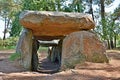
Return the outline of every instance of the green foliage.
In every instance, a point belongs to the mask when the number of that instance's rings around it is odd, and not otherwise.
[[[105,0],[105,5],[107,6],[111,4],[111,2],[112,4],[114,0]]]
[[[4,14],[2,15],[6,17],[6,20],[8,20],[12,22],[11,28],[9,28],[10,30],[10,36],[13,37],[19,36],[20,33],[22,29],[22,27],[19,22],[19,15],[21,11],[28,10],[43,11],[60,11],[71,12],[75,11],[73,12],[83,12],[83,9],[82,0],[77,0],[75,1],[73,0],[73,3],[71,4],[68,5],[70,6],[66,6],[64,3],[67,1],[65,0],[8,0],[10,1],[6,0],[0,0],[0,8],[2,14]],[[6,27],[6,31],[8,29],[8,27]],[[9,24],[10,22],[6,22],[7,25],[7,23]],[[4,33],[6,34],[8,32]],[[64,7],[65,6],[67,7]]]
[[[3,39],[6,39],[6,33],[8,33],[8,31],[10,28],[12,20],[14,17],[14,13],[18,11],[20,9],[18,4],[16,4],[14,0],[0,0],[0,17],[2,17],[3,18],[5,23],[4,26],[4,32],[3,30],[4,34]]]
[[[1,17],[5,20],[5,25],[7,26],[3,27],[6,29],[4,31],[5,35],[8,31],[9,30],[10,32],[10,36],[13,37],[19,36],[20,33],[22,29],[22,27],[19,22],[19,16],[20,12],[26,10],[43,11],[56,11],[73,12],[86,12],[92,14],[88,11],[92,11],[92,6],[90,5],[98,5],[98,9],[94,10],[92,13],[94,12],[94,15],[92,15],[95,20],[98,24],[95,30],[100,36],[102,40],[112,41],[116,44],[114,41],[116,41],[115,38],[118,37],[120,30],[119,22],[116,22],[117,20],[120,16],[120,4],[116,10],[114,12],[109,14],[104,11],[105,7],[110,7],[108,6],[116,0],[0,0],[0,13]],[[5,44],[6,46],[6,41],[3,43],[4,42],[0,43],[0,45]],[[101,19],[100,17],[99,15],[101,15]],[[8,42],[7,44],[9,44]],[[97,16],[99,17],[96,17]],[[95,17],[97,18],[94,18]]]
[[[12,25],[11,29],[10,36],[14,37],[19,36],[20,33],[22,29],[22,27],[19,22],[19,15],[21,11],[22,9],[22,11],[27,10],[43,11],[56,11],[57,10],[56,6],[59,5],[58,7],[60,11],[61,9],[61,2],[64,0],[45,0],[47,1],[43,0],[22,0],[20,1],[18,0],[16,1],[17,4],[21,4],[21,8],[20,6],[21,10],[20,8],[17,12],[14,12],[14,16],[16,17],[12,20]],[[17,1],[20,2],[18,3],[17,2]]]
[[[99,53],[94,53],[92,56],[90,61],[97,63],[105,63],[103,62],[109,63],[109,61],[106,55],[104,54],[99,54],[101,53],[97,54]],[[88,57],[88,59],[89,59],[89,58]]]
[[[14,2],[13,4],[13,0],[0,0],[0,12],[1,14],[0,15],[2,15],[2,17],[10,17],[12,13],[12,11],[16,8]]]
[[[9,60],[14,61],[20,59],[21,54],[19,53],[14,53],[10,55]]]
[[[120,47],[120,39],[117,43],[117,47]]]
[[[20,12],[16,13],[15,17],[16,16],[12,23],[11,32],[10,31],[10,36],[13,37],[19,36],[22,29],[22,27],[19,22],[19,18]]]
[[[68,12],[72,12],[73,11],[71,7],[65,6],[64,5],[63,11]]]
[[[100,0],[100,2],[97,1],[99,0],[95,0],[98,2],[94,4],[96,4],[100,3],[100,9],[101,7],[100,11],[98,8],[97,14],[101,15],[101,20],[97,20],[99,23],[95,30],[98,34],[99,33],[100,36],[102,40],[107,40],[108,44],[108,48],[111,49],[116,48],[116,43],[118,35],[120,31],[119,25],[117,24],[120,24],[117,20],[120,16],[119,13],[120,13],[119,10],[119,5],[117,9],[113,12],[115,13],[106,13],[104,9],[105,9],[105,7],[111,4],[114,0]]]
[[[114,14],[113,14],[115,18],[113,19],[118,19],[120,16],[120,3],[119,6],[114,10]]]
[[[71,5],[75,13],[76,12],[83,12],[84,10],[83,1],[81,0],[73,0],[72,4]]]
[[[6,40],[2,40],[1,38],[0,43],[0,47],[1,49],[4,48],[2,49],[7,48],[11,48],[9,49],[14,48],[15,48],[16,45],[18,40],[18,37],[12,37],[8,38]]]
[[[23,0],[22,3],[22,9],[25,10],[33,10],[42,11],[40,10],[49,11],[55,11],[55,0],[45,0],[47,1],[43,0],[38,0],[40,1],[36,0]]]
[[[117,47],[120,47],[120,35],[118,35],[117,43]]]
[[[12,50],[16,48],[16,46],[0,46],[0,50],[10,50],[11,49]]]
[[[64,5],[63,7],[63,11],[66,12],[83,12],[85,9],[84,3],[83,2],[85,1],[79,0],[72,0],[71,3],[68,4],[68,6]]]
[[[47,52],[48,51],[48,47],[44,47],[40,46],[38,50],[40,52]]]

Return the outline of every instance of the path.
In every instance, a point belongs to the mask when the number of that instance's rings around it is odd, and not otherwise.
[[[54,63],[50,61],[47,57],[48,53],[47,55],[44,51],[43,53],[39,53],[39,63],[38,72],[47,73],[53,73],[58,72],[60,65],[59,67],[58,63]]]

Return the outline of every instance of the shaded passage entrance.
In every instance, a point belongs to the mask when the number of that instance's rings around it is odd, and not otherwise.
[[[62,48],[61,44],[59,40],[48,41],[44,41],[36,40],[36,44],[37,44],[36,48],[37,48],[35,52],[35,40],[33,46],[32,62],[32,70],[35,71],[46,73],[51,73],[58,72],[61,66],[61,56]]]

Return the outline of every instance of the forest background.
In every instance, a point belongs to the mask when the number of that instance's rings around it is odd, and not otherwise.
[[[112,49],[120,47],[120,0],[0,0],[0,37],[1,35],[0,44],[0,49],[6,48],[15,48],[15,46],[17,42],[18,38],[20,35],[20,33],[23,28],[19,23],[19,15],[22,11],[26,10],[43,11],[58,11],[69,12],[86,13],[91,14],[92,17],[96,24],[96,28],[92,31],[96,32],[102,41],[107,43],[109,49]]]

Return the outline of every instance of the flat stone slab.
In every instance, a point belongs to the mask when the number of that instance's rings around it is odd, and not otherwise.
[[[92,18],[89,14],[77,13],[71,13],[61,12],[57,12],[41,11],[25,11],[21,13],[20,18],[20,22],[24,27],[32,30],[34,36],[35,36],[42,40],[44,39],[45,40],[54,39],[58,39],[71,33],[76,31],[87,30],[93,29],[95,26],[94,22]]]

